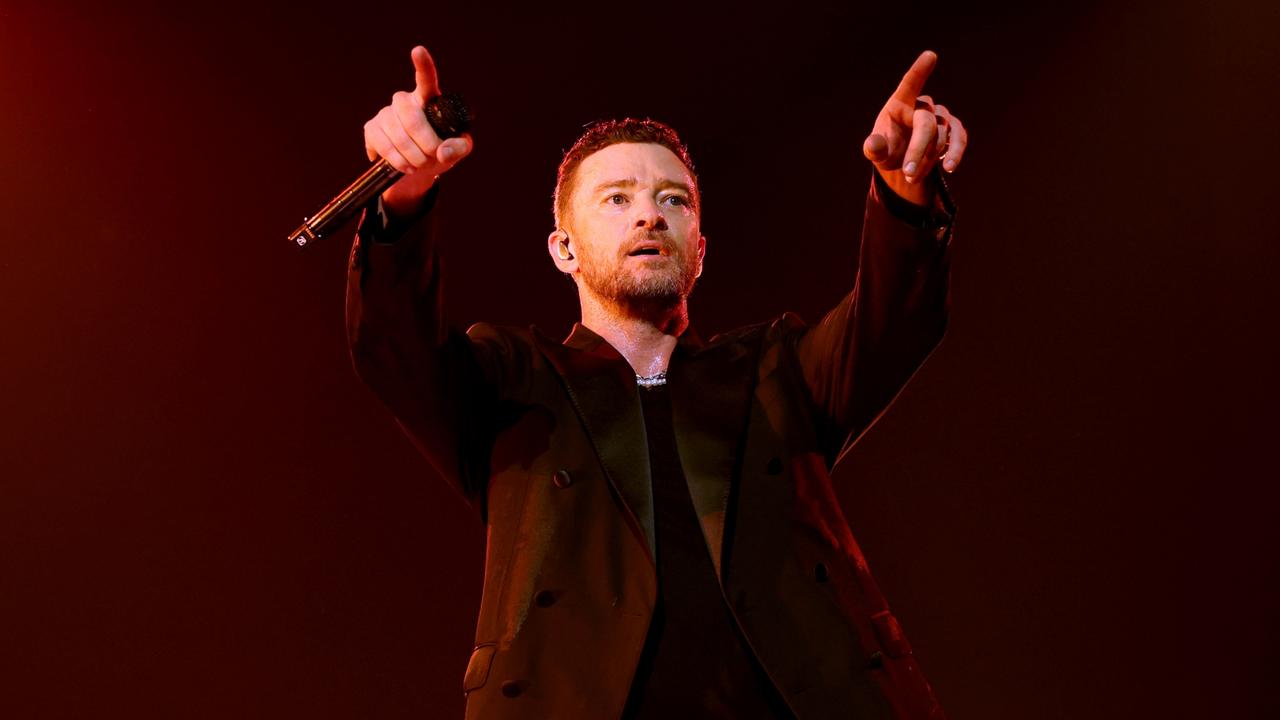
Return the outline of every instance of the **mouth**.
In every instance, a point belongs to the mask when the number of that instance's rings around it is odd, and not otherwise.
[[[656,256],[665,256],[669,254],[661,243],[653,242],[645,242],[634,247],[628,254],[629,257]]]

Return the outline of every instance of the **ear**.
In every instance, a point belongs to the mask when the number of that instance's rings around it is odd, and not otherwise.
[[[572,275],[578,270],[579,264],[572,242],[566,232],[560,229],[555,229],[548,237],[547,249],[555,265],[561,272]]]
[[[700,235],[698,244],[697,259],[697,269],[695,277],[696,278],[700,277],[703,271],[703,261],[705,256],[706,246],[706,240],[705,235]]]

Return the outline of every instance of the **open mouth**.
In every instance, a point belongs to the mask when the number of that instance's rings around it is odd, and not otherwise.
[[[629,253],[630,256],[659,256],[662,254],[659,248],[653,247],[655,248],[640,248]]]

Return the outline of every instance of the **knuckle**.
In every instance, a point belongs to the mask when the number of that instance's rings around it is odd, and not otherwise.
[[[396,150],[398,152],[406,156],[410,153],[410,148],[412,147],[412,143],[407,141],[405,137],[399,135],[395,135],[391,137],[392,145]]]
[[[400,137],[396,138],[395,144],[396,148],[405,159],[415,165],[420,165],[426,159],[422,151],[407,134]]]
[[[398,147],[402,145],[409,139],[408,133],[402,124],[397,122],[388,129],[388,134]]]
[[[434,133],[422,112],[418,112],[406,119],[405,128],[420,144],[424,140],[430,139]]]
[[[416,145],[421,148],[424,152],[431,153],[443,142],[435,135],[434,131],[427,122],[423,119],[406,128],[409,136]]]

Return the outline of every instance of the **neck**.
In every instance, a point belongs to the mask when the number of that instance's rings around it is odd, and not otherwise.
[[[687,300],[683,298],[673,302],[621,305],[600,298],[589,292],[580,292],[582,324],[609,342],[629,363],[637,375],[650,376],[666,370],[678,338],[688,326]]]

